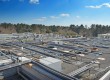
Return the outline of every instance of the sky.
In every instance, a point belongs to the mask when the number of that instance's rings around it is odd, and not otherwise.
[[[18,23],[35,24],[53,25],[57,25],[68,26],[72,24],[78,25],[82,24],[87,25],[95,24],[110,25],[110,0],[0,0],[0,23],[6,22],[9,23]]]

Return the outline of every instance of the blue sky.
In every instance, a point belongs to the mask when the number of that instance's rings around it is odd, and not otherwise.
[[[74,24],[78,25],[82,24],[86,25],[97,24],[110,25],[110,0],[0,0],[0,23],[6,22],[9,23],[20,23],[33,24],[37,24],[54,25],[65,25],[69,26],[70,24]]]

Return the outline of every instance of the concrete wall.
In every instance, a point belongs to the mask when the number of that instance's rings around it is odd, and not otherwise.
[[[17,69],[15,68],[10,68],[12,69],[8,69],[1,72],[4,77],[9,77],[15,75],[17,73]]]

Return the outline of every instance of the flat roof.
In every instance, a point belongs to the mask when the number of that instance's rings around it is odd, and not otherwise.
[[[61,62],[61,60],[54,58],[50,57],[46,57],[46,58],[39,59],[40,62],[46,65],[53,64],[51,63]]]

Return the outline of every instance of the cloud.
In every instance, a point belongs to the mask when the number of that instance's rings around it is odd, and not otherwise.
[[[110,3],[103,3],[103,6],[110,8]]]
[[[81,18],[79,17],[81,16],[76,16],[77,19]]]
[[[33,20],[42,21],[46,21],[47,18],[45,17],[40,17],[42,18],[35,19]]]
[[[39,4],[39,0],[30,0],[29,2],[33,4]]]
[[[50,18],[55,19],[60,18],[55,16],[50,16]]]
[[[86,6],[86,8],[101,8],[103,6],[100,5],[98,6]]]
[[[47,17],[40,17],[43,19],[47,19]]]
[[[50,16],[51,19],[57,19],[63,17],[69,17],[70,15],[71,14],[63,13],[61,14],[58,15],[60,16]]]
[[[95,9],[99,8],[106,7],[110,8],[110,3],[102,3],[104,4],[93,6],[86,6],[86,8],[97,8]]]
[[[59,15],[62,17],[69,17],[70,15],[71,14],[64,13]]]
[[[39,4],[39,0],[29,0],[29,3],[34,4]],[[10,1],[12,0],[0,0],[0,2],[5,2]],[[17,0],[21,2],[26,1],[24,0]]]
[[[48,18],[53,19],[58,19],[64,17],[69,17],[70,15],[71,14],[66,14],[62,13],[64,14],[59,14],[59,16],[49,16]],[[33,20],[42,21],[46,21],[47,20],[47,17],[42,17],[40,18],[35,19]],[[77,16],[77,18],[80,18],[80,16]]]

